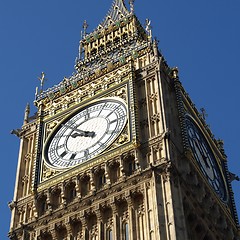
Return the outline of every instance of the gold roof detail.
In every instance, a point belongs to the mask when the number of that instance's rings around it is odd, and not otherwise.
[[[123,0],[114,0],[114,1],[108,13],[103,21],[99,25],[97,28],[98,30],[109,27],[112,23],[119,21],[125,17],[129,15],[130,15],[130,13],[127,9],[125,5]]]

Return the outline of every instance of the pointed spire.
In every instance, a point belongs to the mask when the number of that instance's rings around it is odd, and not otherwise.
[[[114,0],[112,5],[107,15],[101,24],[99,24],[98,29],[105,28],[109,26],[113,23],[116,22],[130,14],[130,13],[127,9],[125,5],[123,0]],[[131,0],[132,2],[134,1],[132,0]]]

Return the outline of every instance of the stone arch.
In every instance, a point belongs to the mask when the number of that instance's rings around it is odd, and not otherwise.
[[[106,223],[109,228],[112,224],[113,211],[111,207],[107,205],[108,206],[105,206],[101,207],[102,216],[102,220],[105,225]]]
[[[94,181],[96,188],[97,189],[101,189],[106,183],[105,169],[100,166],[94,170]]]
[[[58,187],[55,188],[50,190],[50,203],[52,207],[53,210],[55,210],[59,207],[60,207],[62,199],[61,198],[61,189]]]
[[[51,233],[50,232],[41,230],[40,235],[36,238],[39,240],[54,240]]]
[[[59,224],[58,222],[55,226],[55,236],[56,240],[67,240],[68,235],[66,226],[61,222]]]
[[[120,176],[120,163],[118,161],[114,160],[110,162],[109,161],[108,168],[108,172],[110,173],[108,173],[110,180],[111,183],[113,183],[117,182]]]
[[[70,182],[66,183],[65,190],[65,195],[67,204],[71,203],[74,199],[76,196],[76,183],[72,181],[68,181]]]
[[[79,183],[80,187],[80,192],[82,197],[84,197],[89,194],[91,187],[90,179],[90,175],[89,175],[85,173],[81,176],[80,177],[80,182],[79,180],[80,184]]]
[[[131,175],[135,172],[136,168],[136,165],[135,158],[134,154],[130,153],[129,153],[123,156],[123,165],[124,171],[126,175],[126,176],[130,176]]]
[[[75,219],[71,221],[71,230],[73,239],[81,239],[83,236],[83,229],[82,222],[80,220],[76,219]]]
[[[98,223],[97,225],[98,221],[97,216],[95,212],[90,210],[89,212],[85,212],[85,217],[87,225],[87,234],[89,237],[89,239],[95,239],[98,234]]]
[[[43,193],[44,194],[42,194],[37,197],[37,210],[38,216],[41,216],[45,214],[47,210],[47,195]]]

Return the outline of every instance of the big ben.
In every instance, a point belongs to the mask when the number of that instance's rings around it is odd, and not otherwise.
[[[13,240],[27,239],[32,240],[128,240],[185,239],[207,240],[224,239],[235,240],[239,239],[238,219],[235,207],[226,157],[221,142],[215,139],[204,118],[196,108],[181,84],[177,68],[169,66],[158,48],[158,42],[152,38],[150,22],[146,20],[146,27],[141,24],[134,12],[134,1],[130,1],[130,9],[127,9],[123,0],[114,0],[108,14],[92,33],[87,34],[85,21],[83,35],[79,47],[79,55],[75,63],[75,73],[65,78],[57,85],[46,90],[37,90],[34,102],[38,114],[29,117],[29,106],[26,107],[23,127],[15,133],[20,137],[20,148],[14,198],[10,205],[12,215],[9,238]],[[44,82],[44,72],[40,80]]]

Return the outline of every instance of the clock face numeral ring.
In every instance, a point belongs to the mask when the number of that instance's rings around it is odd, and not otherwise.
[[[201,171],[213,189],[221,199],[222,201],[227,202],[228,196],[227,198],[227,193],[225,184],[223,176],[213,152],[211,149],[207,140],[202,132],[191,116],[187,115],[186,116],[185,120],[186,122],[186,126],[188,141],[188,143],[190,147],[194,157]]]
[[[100,100],[90,104],[82,108],[73,114],[58,125],[55,130],[48,139],[44,152],[44,156],[48,164],[54,167],[63,169],[74,166],[92,158],[100,154],[105,150],[113,143],[123,130],[126,125],[127,119],[127,109],[125,103],[116,99],[107,99],[103,100]]]

